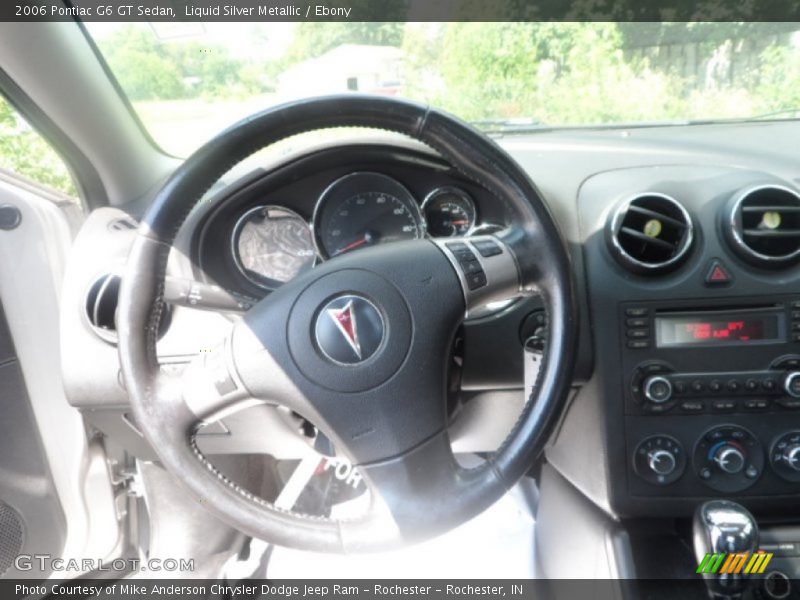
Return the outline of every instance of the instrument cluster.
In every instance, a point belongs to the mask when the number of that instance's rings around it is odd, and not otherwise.
[[[425,237],[460,237],[472,233],[477,226],[478,214],[474,200],[468,192],[456,186],[436,187],[421,202],[398,180],[378,172],[362,171],[348,174],[334,181],[326,188],[317,201],[310,221],[291,209],[276,205],[262,205],[248,208],[238,219],[231,235],[231,250],[235,264],[242,275],[252,283],[266,290],[274,289],[311,268],[318,262],[375,245]]]

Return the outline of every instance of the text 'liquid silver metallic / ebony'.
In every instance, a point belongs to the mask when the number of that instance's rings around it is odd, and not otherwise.
[[[342,295],[328,302],[317,314],[315,328],[315,337],[317,346],[324,356],[336,363],[346,365],[355,365],[365,361],[375,354],[381,345],[385,334],[383,318],[377,307],[364,297],[353,295]]]

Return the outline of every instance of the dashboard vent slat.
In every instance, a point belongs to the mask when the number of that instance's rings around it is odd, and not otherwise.
[[[800,194],[791,189],[776,185],[764,185],[751,188],[733,198],[730,205],[728,222],[726,232],[733,247],[740,256],[749,262],[760,266],[771,267],[787,266],[800,258]]]
[[[693,239],[693,226],[691,218],[681,204],[671,197],[657,193],[646,193],[637,196],[620,206],[614,214],[608,226],[608,238],[614,255],[624,266],[633,271],[641,273],[653,273],[662,272],[678,266],[686,256]]]

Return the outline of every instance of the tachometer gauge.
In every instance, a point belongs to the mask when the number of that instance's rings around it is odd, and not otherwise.
[[[461,189],[453,187],[443,187],[435,190],[426,197],[422,207],[427,221],[428,233],[433,237],[453,237],[464,236],[474,227],[476,220],[476,211],[474,203],[469,195]]]
[[[260,206],[246,212],[235,225],[232,238],[233,255],[237,266],[245,277],[258,286],[272,289],[292,279],[314,265],[316,254],[310,228],[308,224],[300,215],[286,208],[274,206]]]
[[[322,256],[330,258],[365,247],[402,240],[421,238],[424,234],[424,224],[418,205],[408,190],[395,180],[377,173],[354,173],[337,180],[321,196],[314,214],[313,225],[319,251]]]

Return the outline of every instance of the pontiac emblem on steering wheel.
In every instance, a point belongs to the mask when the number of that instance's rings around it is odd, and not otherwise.
[[[345,295],[333,299],[320,310],[317,316],[315,328],[316,345],[328,359],[338,364],[353,365],[366,361],[377,351],[383,341],[384,333],[383,319],[380,312],[374,304],[365,298],[354,295]]]

